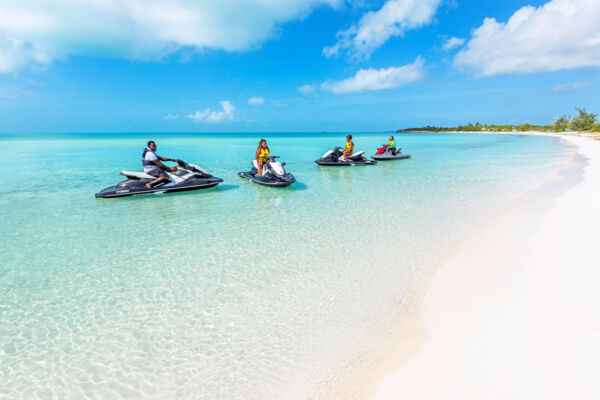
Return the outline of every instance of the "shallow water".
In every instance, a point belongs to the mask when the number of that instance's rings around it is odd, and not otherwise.
[[[313,161],[332,146],[343,144],[343,135],[317,134],[266,134],[272,154],[280,155],[299,182],[286,189],[265,188],[237,178],[236,171],[247,170],[257,145],[258,135],[153,134],[160,155],[193,161],[226,181],[217,188],[177,194],[159,194],[116,199],[95,199],[94,193],[119,181],[120,169],[141,170],[140,155],[148,136],[139,134],[97,134],[93,135],[0,136],[6,177],[0,191],[0,394],[12,398],[125,398],[278,399],[307,396],[316,377],[326,376],[354,356],[358,342],[396,310],[424,270],[432,266],[449,247],[510,198],[547,178],[557,164],[573,156],[573,150],[555,138],[505,135],[454,135],[422,134],[397,136],[397,142],[414,158],[365,166],[319,168]],[[354,143],[369,154],[388,137],[383,134],[355,134]]]

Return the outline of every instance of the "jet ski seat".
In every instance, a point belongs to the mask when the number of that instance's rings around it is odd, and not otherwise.
[[[153,180],[157,178],[143,172],[122,171],[121,174],[129,178],[134,179],[148,179]]]

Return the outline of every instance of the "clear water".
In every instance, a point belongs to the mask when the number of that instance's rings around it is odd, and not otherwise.
[[[313,383],[354,358],[358,343],[397,309],[422,272],[433,265],[449,247],[512,196],[536,184],[549,175],[556,164],[572,156],[573,150],[554,138],[539,137],[423,134],[398,136],[397,140],[412,159],[371,165],[336,168],[318,167],[313,161],[332,146],[343,144],[343,134],[268,134],[271,153],[280,155],[299,182],[286,189],[265,188],[237,178],[236,171],[247,170],[257,145],[258,135],[153,135],[161,155],[197,163],[226,181],[218,188],[178,194],[151,195],[117,199],[95,199],[93,193],[120,180],[120,169],[141,170],[139,155],[149,137],[137,134],[0,137],[4,177],[0,192],[0,397],[50,399],[108,398],[280,399],[309,397]],[[383,134],[355,134],[356,146],[370,153],[388,137]]]

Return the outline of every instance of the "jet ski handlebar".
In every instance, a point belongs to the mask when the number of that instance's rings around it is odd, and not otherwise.
[[[273,155],[270,155],[263,157],[266,158],[272,161],[273,160],[277,158],[280,158],[280,156]]]

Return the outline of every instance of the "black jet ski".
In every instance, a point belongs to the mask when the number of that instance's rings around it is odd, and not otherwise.
[[[410,158],[412,155],[407,155],[402,153],[400,148],[392,148],[385,144],[377,150],[376,154],[372,155],[371,158],[375,160],[381,161],[399,159],[403,159]]]
[[[284,170],[285,163],[281,163],[275,159],[280,157],[271,155],[265,157],[269,160],[264,164],[262,170],[262,176],[258,176],[258,165],[257,160],[253,160],[251,170],[246,172],[239,172],[238,176],[242,178],[247,179],[255,183],[266,186],[283,187],[289,186],[296,181],[293,175]]]
[[[342,154],[341,147],[335,147],[334,149],[330,150],[324,154],[321,158],[314,162],[320,165],[333,166],[342,166],[355,164],[360,165],[375,164],[376,162],[368,159],[364,157],[364,151],[360,151],[348,156],[348,161],[345,161]]]
[[[168,193],[173,192],[194,190],[207,188],[215,186],[224,181],[223,180],[210,174],[198,166],[193,164],[188,164],[181,160],[177,160],[178,166],[177,171],[173,172],[169,171],[165,171],[169,176],[170,180],[166,182],[158,184],[149,189],[145,185],[157,178],[142,172],[138,172],[122,171],[121,174],[128,178],[114,186],[108,187],[95,194],[96,198],[106,198],[119,197],[160,192]]]
[[[360,151],[348,156],[348,160],[352,162],[353,164],[362,165],[370,165],[375,164],[378,162],[371,160],[367,159],[364,155],[364,151]]]
[[[319,159],[315,161],[318,165],[333,166],[342,166],[351,165],[352,163],[344,160],[342,153],[340,150],[343,147],[334,147],[334,149],[328,151]]]

